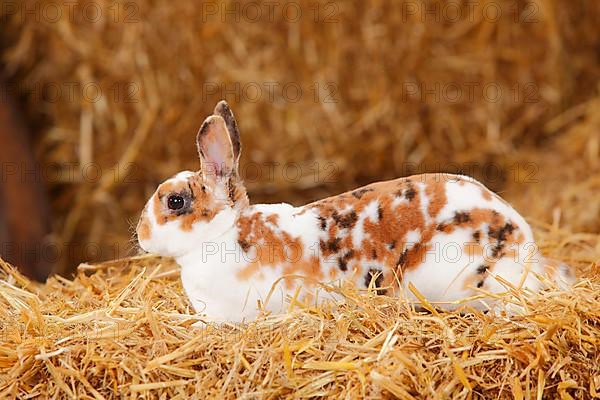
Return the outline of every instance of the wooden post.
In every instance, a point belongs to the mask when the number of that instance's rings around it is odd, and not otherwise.
[[[44,186],[43,175],[34,159],[30,133],[27,129],[4,81],[0,77],[0,256],[14,265],[27,275],[41,281],[45,280],[53,268],[52,261],[43,255],[48,253],[44,251],[49,231],[49,221],[48,208]]]

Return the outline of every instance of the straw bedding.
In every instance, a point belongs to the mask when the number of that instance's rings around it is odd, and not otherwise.
[[[81,264],[73,281],[54,276],[44,285],[33,284],[2,261],[2,278],[0,282],[0,316],[3,328],[0,344],[0,396],[73,398],[185,398],[189,396],[229,398],[297,398],[325,396],[340,398],[563,398],[590,398],[600,395],[600,355],[598,351],[600,332],[600,274],[593,262],[600,251],[598,235],[575,236],[564,230],[541,226],[536,229],[544,252],[550,248],[581,268],[582,279],[569,294],[550,290],[535,298],[523,294],[503,297],[524,306],[527,315],[509,318],[488,316],[477,312],[443,313],[423,302],[430,312],[417,312],[400,300],[348,288],[339,289],[346,297],[345,304],[316,307],[289,299],[290,313],[278,316],[267,316],[247,325],[210,325],[198,328],[190,326],[199,319],[193,315],[180,285],[177,267],[171,261],[147,256],[95,265]]]

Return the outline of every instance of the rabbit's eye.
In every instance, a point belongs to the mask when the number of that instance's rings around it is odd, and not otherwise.
[[[180,195],[170,195],[167,200],[167,204],[169,209],[172,210],[179,210],[183,208],[185,204],[185,199]]]

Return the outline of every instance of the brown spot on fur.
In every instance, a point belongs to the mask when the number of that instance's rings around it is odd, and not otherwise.
[[[236,175],[232,175],[229,180],[229,192],[228,190],[229,197],[234,206],[235,206],[239,209],[241,209],[248,206],[249,202],[246,190],[244,186],[240,180]],[[205,189],[203,185],[204,191]]]
[[[437,179],[433,178],[426,181],[426,193],[429,199],[428,212],[430,217],[435,218],[439,213],[443,207],[447,204],[446,187],[446,179]]]
[[[502,227],[498,228],[499,227],[490,226],[488,230],[488,237],[492,239],[496,240],[496,244],[492,250],[492,257],[498,257],[501,253],[504,248],[509,235],[511,235],[515,229],[515,227],[513,224],[506,222]]]
[[[362,188],[364,189],[359,189],[354,191],[350,194],[353,194],[351,195],[358,199],[361,199],[364,194],[369,192],[373,190],[372,189]]]
[[[308,280],[302,280],[298,283],[303,286],[313,286],[324,279],[324,275],[321,266],[319,258],[315,256],[311,256],[306,260],[301,258],[299,261],[286,264],[283,269],[284,276],[288,276],[285,280],[286,289],[290,289],[294,287],[294,278],[290,277],[290,275],[298,275],[308,277]]]
[[[266,218],[266,221],[276,226],[278,226],[279,216],[280,215],[274,214],[270,215]]]
[[[454,218],[454,222],[457,224],[463,224],[470,221],[470,216],[468,212],[455,212]]]
[[[356,212],[352,211],[342,216],[339,216],[335,210],[332,214],[332,217],[337,224],[342,228],[346,229],[350,229],[354,226],[358,219]]]
[[[481,191],[483,199],[487,201],[491,201],[492,199],[492,195],[490,191],[487,188],[483,187],[482,186]]]
[[[238,240],[238,244],[242,250],[242,251],[247,252],[250,250],[251,245],[247,242],[244,240],[240,240],[242,239]]]
[[[322,230],[326,230],[327,224],[327,220],[322,216],[318,216],[320,228]]]
[[[510,203],[509,205],[504,199],[500,197],[495,195],[495,193],[490,190],[482,184],[479,182],[471,178],[470,182],[475,185],[479,186],[483,199],[487,201],[490,201],[495,198],[504,204],[510,207]]]
[[[229,179],[228,182],[228,194],[229,198],[232,203],[235,203],[236,197],[236,192],[234,182],[233,184],[232,179]]]
[[[411,201],[412,201],[417,194],[417,192],[413,186],[409,186],[409,187],[404,193],[405,198],[410,202]]]
[[[484,286],[486,278],[488,277],[488,272],[493,268],[489,265],[481,264],[476,269],[473,274],[472,274],[466,278],[463,284],[463,290],[467,290],[472,289],[475,287],[480,289]]]
[[[338,266],[340,270],[345,271],[347,270],[348,261],[352,259],[354,255],[354,251],[352,249],[342,256],[338,258]]]
[[[340,250],[340,246],[341,238],[337,237],[336,237],[332,239],[331,239],[327,242],[326,243],[326,250],[325,254],[332,254],[337,252]]]
[[[139,239],[142,240],[146,240],[150,239],[152,230],[146,214],[146,209],[144,209],[140,218],[140,221],[137,228],[137,234]]]
[[[405,266],[407,261],[408,250],[404,250],[400,255],[396,264],[396,266],[400,266],[403,270]]]

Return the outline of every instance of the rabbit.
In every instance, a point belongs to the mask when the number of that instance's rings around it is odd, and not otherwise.
[[[259,301],[265,310],[275,313],[283,312],[285,295],[308,300],[338,299],[340,295],[330,294],[319,299],[313,294],[320,284],[352,284],[361,289],[368,288],[380,295],[403,296],[418,305],[420,297],[408,288],[410,284],[433,305],[452,311],[465,304],[484,312],[492,308],[495,298],[486,295],[522,288],[536,293],[552,282],[564,290],[574,283],[575,277],[571,267],[544,259],[536,247],[531,228],[522,216],[505,201],[474,179],[466,176],[441,173],[423,174],[370,184],[361,188],[298,207],[287,204],[251,204],[238,171],[241,148],[238,126],[228,103],[221,101],[199,129],[196,141],[201,164],[200,172],[183,171],[160,184],[145,206],[136,229],[140,247],[147,252],[173,257],[181,267],[182,285],[195,311],[213,321],[243,322],[257,318]]]

